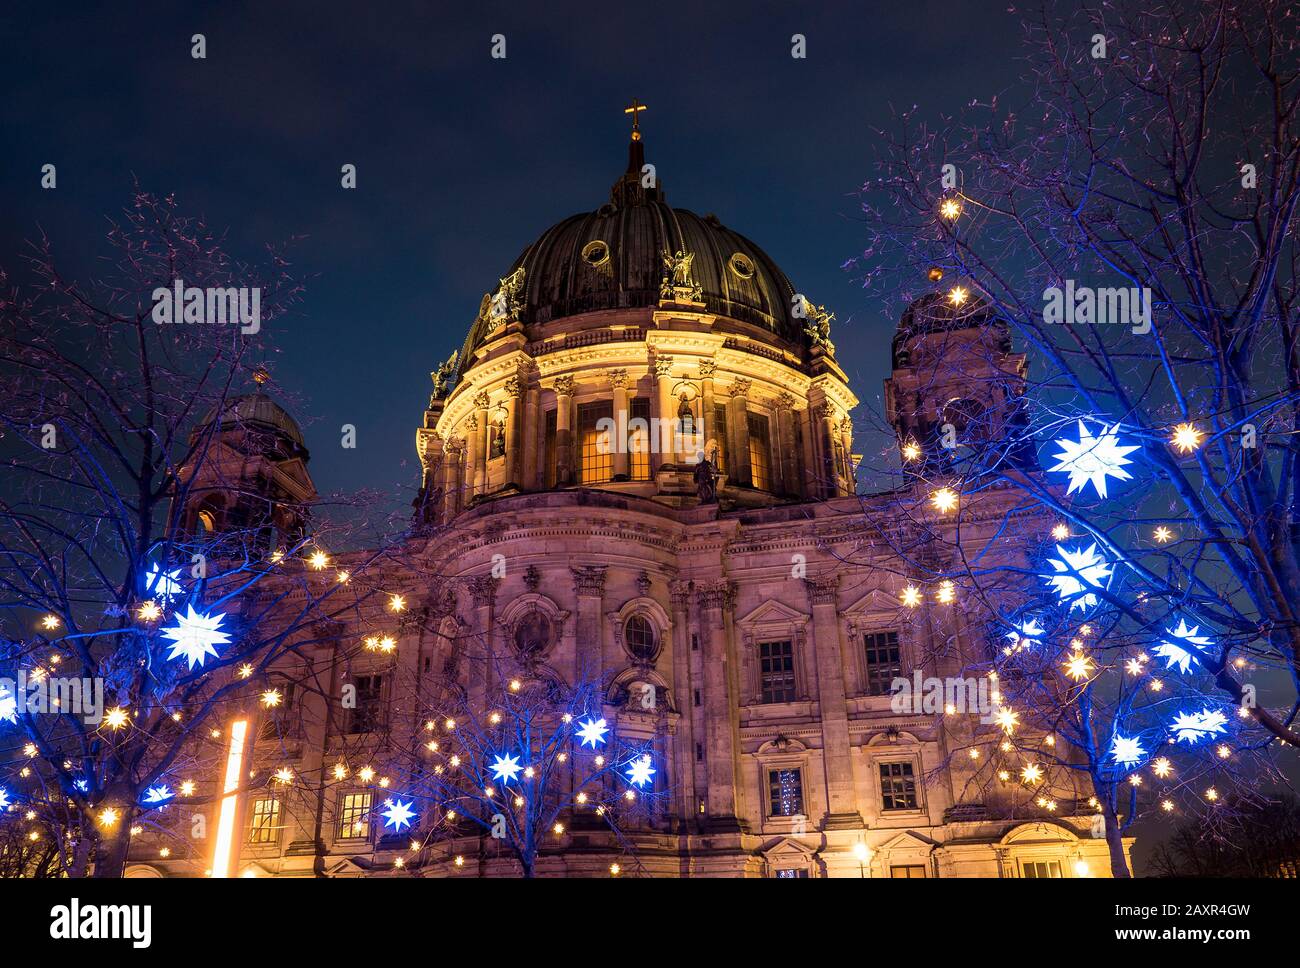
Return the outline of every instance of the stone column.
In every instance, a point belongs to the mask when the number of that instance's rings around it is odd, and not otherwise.
[[[626,369],[610,370],[610,381],[613,391],[613,417],[615,424],[615,432],[609,436],[612,449],[612,476],[615,481],[627,480],[630,475],[630,459],[628,449],[627,423],[629,418],[628,407],[628,387],[629,379]]]
[[[460,506],[461,474],[461,459],[465,441],[459,438],[449,437],[446,443],[443,468],[444,478],[444,522],[449,521],[457,512]]]
[[[506,420],[506,485],[512,484],[518,487],[522,484],[523,465],[522,456],[522,428],[521,399],[522,387],[520,378],[516,376],[506,380],[505,387],[507,395],[506,404],[507,415]]]
[[[574,580],[574,590],[577,601],[575,633],[575,682],[584,678],[599,684],[602,694],[605,686],[604,675],[602,628],[602,602],[607,568],[603,566],[571,566],[570,570]]]
[[[487,466],[489,423],[489,394],[485,391],[480,391],[472,398],[476,409],[474,416],[476,429],[472,430],[469,436],[470,450],[468,459],[469,463],[469,498],[487,491]]]
[[[865,825],[857,809],[849,736],[843,655],[837,610],[839,575],[835,575],[805,580],[813,617],[813,647],[816,653],[817,683],[828,799],[828,813],[824,822],[825,829],[856,829]]]
[[[481,645],[481,655],[476,655],[480,649],[470,649],[470,661],[474,670],[471,674],[471,690],[476,683],[484,690],[492,690],[495,677],[495,655],[493,638],[495,594],[499,579],[487,574],[471,577],[468,582],[476,618],[475,631]]]
[[[705,444],[706,455],[717,466],[718,455],[709,453],[709,442],[719,440],[719,430],[716,426],[713,375],[717,366],[714,361],[708,360],[699,362],[699,369],[701,388],[701,422]],[[725,433],[725,427],[721,432]],[[722,446],[719,441],[718,447]]]
[[[691,671],[690,631],[689,624],[690,586],[688,582],[676,581],[670,585],[673,657],[672,690],[680,715],[674,744],[676,772],[672,778],[678,794],[678,812],[681,824],[686,827],[694,827],[698,819],[696,804],[695,777],[693,686]]]
[[[733,832],[743,829],[743,789],[738,783],[739,770],[738,701],[734,652],[731,641],[728,614],[734,606],[735,591],[732,583],[725,580],[714,580],[697,584],[703,652],[703,676],[706,774],[707,778],[706,827],[712,831]]]
[[[852,493],[856,490],[854,470],[852,459],[852,422],[846,414],[839,423],[839,440],[843,449],[844,458],[842,472],[844,480],[843,486],[847,489],[848,493]]]
[[[743,486],[752,486],[752,473],[750,459],[749,436],[747,414],[747,395],[751,387],[751,381],[744,379],[737,379],[731,387],[731,396],[727,407],[731,433],[730,444],[730,458],[731,468],[728,476],[730,481]]]
[[[777,399],[777,425],[780,441],[779,459],[778,463],[782,490],[784,494],[799,495],[798,460],[794,430],[794,397],[787,392],[782,392]]]
[[[794,418],[799,420],[802,432],[802,458],[799,493],[804,498],[815,499],[821,494],[817,481],[818,472],[816,458],[814,426],[811,406],[797,413]]]
[[[675,449],[677,434],[676,414],[673,402],[670,370],[673,364],[672,356],[656,356],[653,365],[656,387],[657,414],[659,430],[658,439],[652,442],[657,446],[659,454],[657,467],[676,464],[678,459]]]
[[[821,459],[818,465],[822,483],[822,496],[829,498],[837,496],[839,492],[834,443],[835,434],[834,417],[834,406],[828,401],[822,401],[815,409],[817,437],[818,446],[821,451]]]
[[[467,493],[464,498],[464,503],[468,503],[477,493],[481,482],[480,469],[482,463],[480,459],[481,441],[480,427],[481,422],[476,413],[471,413],[466,419],[463,425],[465,431],[466,449],[466,481]]]
[[[526,489],[539,489],[543,482],[538,477],[539,453],[544,452],[544,437],[543,416],[539,407],[540,395],[538,387],[530,386],[526,392],[524,402],[524,436],[522,453],[523,465],[523,477],[522,486]]]
[[[565,486],[572,483],[573,472],[572,396],[574,385],[573,376],[562,376],[555,379],[554,388],[557,398],[556,433],[556,486]]]

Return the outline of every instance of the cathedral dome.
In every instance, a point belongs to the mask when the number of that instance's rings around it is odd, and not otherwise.
[[[929,336],[965,330],[980,329],[990,331],[1002,352],[1010,352],[1011,346],[1009,328],[1005,320],[997,317],[992,307],[981,296],[970,294],[960,303],[953,303],[950,293],[934,292],[922,296],[911,303],[904,312],[895,333],[892,344],[893,366],[896,368],[910,366],[914,341]]]
[[[256,392],[232,397],[226,401],[218,419],[212,411],[205,417],[200,426],[205,428],[216,420],[218,431],[238,430],[262,435],[269,434],[289,444],[291,450],[305,452],[305,442],[301,429],[293,418],[266,393]]]
[[[660,187],[645,188],[641,185],[642,141],[632,141],[628,169],[612,189],[610,201],[595,210],[572,215],[546,230],[515,259],[502,279],[521,279],[512,308],[525,327],[539,326],[554,320],[595,311],[657,307],[665,274],[665,258],[681,252],[691,257],[692,280],[699,288],[693,302],[704,303],[706,311],[764,330],[778,346],[804,359],[811,342],[793,311],[795,290],[787,276],[760,247],[710,214],[702,215],[666,204]],[[489,309],[494,294],[488,293],[460,354],[462,372],[472,364],[474,353],[494,329]]]

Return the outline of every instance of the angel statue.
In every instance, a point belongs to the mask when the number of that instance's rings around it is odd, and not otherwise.
[[[665,299],[685,297],[698,302],[702,296],[702,288],[693,281],[692,266],[695,253],[688,253],[683,246],[673,255],[663,255],[663,261],[665,272],[661,286],[661,297]]]
[[[813,346],[820,347],[833,354],[835,345],[830,341],[831,323],[835,318],[834,314],[827,311],[824,306],[805,302],[804,306],[806,314],[805,332],[811,339]]]
[[[459,355],[459,351],[453,351],[452,355],[435,370],[431,374],[434,387],[431,401],[445,398],[450,384],[454,382]]]

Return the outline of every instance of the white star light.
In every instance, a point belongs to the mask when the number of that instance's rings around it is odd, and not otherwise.
[[[631,784],[640,787],[645,785],[657,771],[653,768],[650,755],[645,755],[632,762],[626,773]]]
[[[10,803],[6,789],[0,788],[0,809],[5,809],[9,807]]]
[[[1107,497],[1107,477],[1112,476],[1118,480],[1129,480],[1133,477],[1122,467],[1134,463],[1125,456],[1140,449],[1139,445],[1120,446],[1118,435],[1120,423],[1107,428],[1103,422],[1101,436],[1094,437],[1083,420],[1078,420],[1079,442],[1062,438],[1054,442],[1062,451],[1054,456],[1059,462],[1048,470],[1052,472],[1068,472],[1070,477],[1067,495],[1081,489],[1090,481],[1101,498]]]
[[[1221,734],[1226,730],[1226,716],[1221,712],[1207,708],[1198,713],[1194,712],[1179,713],[1171,725],[1178,741],[1185,741],[1192,745],[1204,738]]]
[[[518,759],[509,755],[503,756],[497,755],[491,767],[494,779],[501,780],[506,783],[515,779],[522,768]]]
[[[183,590],[179,582],[180,568],[162,574],[155,563],[146,576],[146,591],[153,596],[166,601],[172,597],[180,594]]]
[[[1094,542],[1086,549],[1067,550],[1063,545],[1055,545],[1060,559],[1047,559],[1057,574],[1041,576],[1056,590],[1061,601],[1070,601],[1070,611],[1079,608],[1089,608],[1098,602],[1097,596],[1088,587],[1104,587],[1104,581],[1112,574],[1111,566],[1097,549]]]
[[[146,791],[145,798],[145,804],[161,804],[175,797],[166,784],[161,784],[150,788]]]
[[[386,826],[393,829],[399,833],[406,827],[411,826],[411,821],[416,815],[411,808],[412,801],[403,802],[399,800],[386,801],[387,809],[382,812],[386,822]]]
[[[1023,642],[1027,645],[1038,645],[1046,632],[1040,625],[1037,618],[1031,617],[1019,622],[1011,622],[1012,627],[1015,631],[1008,632],[1005,637],[1014,644],[1019,644]]]
[[[579,724],[578,734],[584,746],[590,745],[594,749],[597,745],[605,742],[605,735],[608,731],[605,718],[593,721],[589,716],[587,721]]]
[[[1151,650],[1157,655],[1167,660],[1167,669],[1178,668],[1180,672],[1187,673],[1193,659],[1199,660],[1199,653],[1214,644],[1211,638],[1198,635],[1199,626],[1188,627],[1186,621],[1180,618],[1177,629],[1166,629],[1167,633],[1178,641],[1165,640]]]
[[[6,721],[10,723],[16,723],[17,703],[16,697],[8,685],[4,684],[0,684],[0,721]]]
[[[1140,762],[1146,754],[1140,743],[1139,739],[1123,737],[1117,734],[1114,738],[1111,753],[1116,762],[1122,765],[1129,766]]]
[[[208,655],[218,657],[214,645],[230,643],[230,636],[220,630],[220,624],[225,614],[209,615],[197,613],[190,604],[187,615],[176,614],[177,626],[163,630],[163,635],[172,640],[170,658],[185,657],[191,670],[196,664],[202,667]]]

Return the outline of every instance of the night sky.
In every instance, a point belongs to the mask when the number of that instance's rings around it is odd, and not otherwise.
[[[314,275],[299,314],[276,323],[281,354],[271,359],[276,384],[305,398],[294,414],[304,423],[318,490],[382,489],[404,504],[419,481],[413,439],[431,388],[428,372],[460,345],[482,297],[526,245],[557,220],[598,207],[625,166],[629,124],[622,110],[634,96],[650,106],[641,119],[648,152],[670,204],[717,216],[768,251],[801,291],[837,312],[836,353],[866,409],[877,409],[893,325],[885,307],[867,300],[841,265],[861,249],[855,190],[871,175],[877,128],[916,103],[929,119],[995,95],[1022,96],[1019,22],[1004,3],[840,3],[802,10],[789,3],[682,4],[313,4],[172,4],[32,5],[0,14],[3,160],[0,164],[0,263],[14,270],[23,244],[43,227],[77,275],[103,250],[106,219],[126,207],[134,176],[147,191],[176,195],[180,210],[227,231],[231,252],[253,258],[265,242],[307,236],[293,251],[300,272]],[[357,190],[339,187],[344,162],[358,166]],[[343,423],[358,427],[358,449],[338,446]],[[190,58],[193,33],[207,36],[207,60]],[[789,56],[793,33],[807,36],[807,60]],[[40,188],[40,168],[57,165],[58,188]],[[490,58],[491,36],[506,36],[507,59]]]

